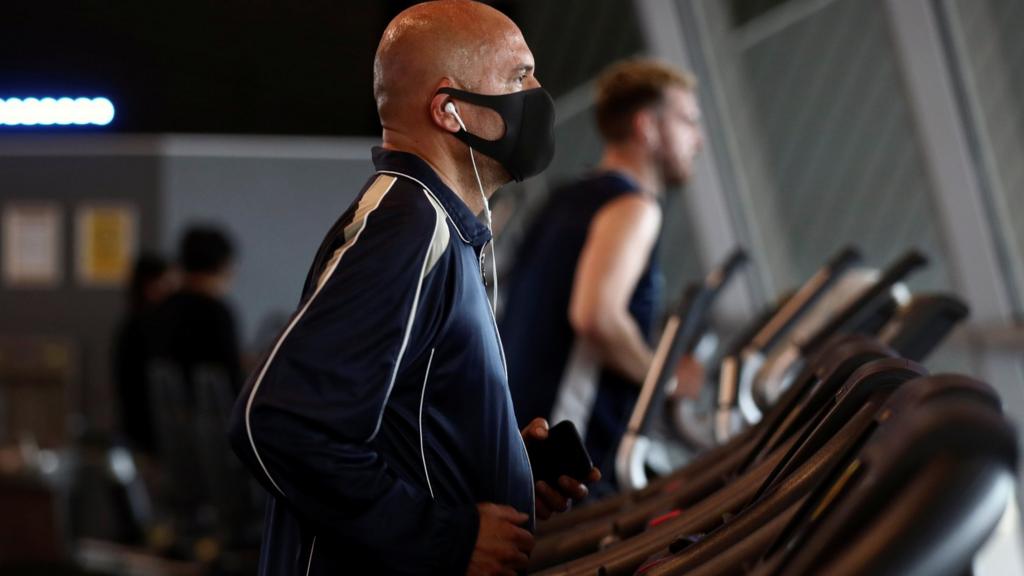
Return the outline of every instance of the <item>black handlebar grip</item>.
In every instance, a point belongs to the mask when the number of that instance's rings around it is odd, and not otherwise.
[[[857,248],[853,246],[846,246],[828,260],[825,265],[831,274],[832,273],[858,263],[862,260],[862,256]]]

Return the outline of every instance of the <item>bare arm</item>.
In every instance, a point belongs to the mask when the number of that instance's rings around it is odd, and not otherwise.
[[[569,314],[571,324],[577,336],[583,339],[608,367],[639,385],[643,380],[652,358],[652,351],[628,309],[630,299],[647,264],[661,224],[661,209],[653,199],[631,195],[614,200],[601,209],[593,220],[576,269]]]

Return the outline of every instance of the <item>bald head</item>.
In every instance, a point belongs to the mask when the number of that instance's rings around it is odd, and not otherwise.
[[[453,85],[462,89],[495,93],[514,91],[495,89],[495,83],[501,83],[509,73],[507,59],[524,60],[522,53],[525,49],[529,61],[519,63],[532,69],[533,62],[518,27],[502,13],[484,4],[467,0],[437,0],[416,5],[402,12],[391,21],[384,33],[376,54],[374,66],[374,93],[381,121],[386,123],[390,120],[406,120],[410,113],[426,119],[428,102],[439,85],[446,79]]]

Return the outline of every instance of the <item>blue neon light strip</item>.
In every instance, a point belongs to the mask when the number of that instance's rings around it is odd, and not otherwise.
[[[92,98],[72,98],[66,97],[56,98],[46,97],[40,98],[28,97],[26,98],[0,98],[0,126],[84,126],[88,125],[101,126],[108,125],[116,115],[112,101],[104,97]]]

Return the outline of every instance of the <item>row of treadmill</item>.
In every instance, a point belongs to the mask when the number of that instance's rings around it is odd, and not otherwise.
[[[990,385],[967,376],[930,373],[920,364],[969,313],[963,302],[950,295],[911,295],[902,282],[927,264],[926,257],[912,250],[882,271],[864,269],[856,249],[846,247],[801,286],[753,322],[714,362],[716,367],[700,400],[672,400],[666,392],[680,356],[699,353],[708,339],[710,314],[717,296],[747,260],[739,249],[701,282],[689,285],[668,318],[626,433],[618,449],[614,472],[621,492],[540,523],[529,572],[547,575],[808,575],[969,575],[973,558],[1000,519],[1016,485],[1017,434],[1002,412],[1000,397]],[[667,424],[697,456],[679,469],[654,475],[649,460],[653,429]]]

